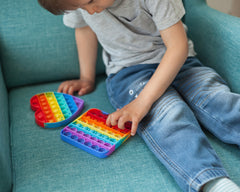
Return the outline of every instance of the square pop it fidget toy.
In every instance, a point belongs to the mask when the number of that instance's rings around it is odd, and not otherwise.
[[[68,143],[80,148],[91,154],[92,154],[100,158],[103,158],[108,156],[114,151],[124,142],[130,137],[131,129],[131,123],[129,122],[125,123],[125,128],[121,129],[116,126],[112,126],[110,127],[106,125],[106,121],[108,114],[98,109],[90,109],[71,123],[61,130],[61,139]]]
[[[84,105],[84,101],[82,99],[66,94],[54,92],[47,92],[43,93],[37,94],[31,98],[30,102],[32,110],[35,111],[35,120],[38,125],[45,128],[54,128],[64,126],[66,125],[75,119],[79,115],[82,110]]]

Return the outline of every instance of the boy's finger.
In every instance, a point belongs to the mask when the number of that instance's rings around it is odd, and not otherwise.
[[[138,122],[136,121],[132,121],[131,134],[131,136],[134,136],[136,133],[138,126]]]
[[[111,117],[110,121],[111,119],[111,124],[112,126],[116,126],[118,123],[118,119],[116,115],[117,114],[111,114]]]
[[[68,92],[69,95],[73,95],[75,90],[74,90],[73,86],[70,86]]]
[[[128,118],[123,116],[124,117],[120,117],[118,121],[118,128],[123,129],[125,128],[125,123],[129,121]]]
[[[66,94],[68,94],[69,86],[70,85],[65,85],[63,88],[62,92]]]
[[[87,93],[86,92],[83,88],[82,88],[78,91],[78,95],[81,96]]]
[[[110,125],[114,126],[118,124],[118,120],[119,118],[117,114],[116,113],[115,111],[114,113],[113,113],[109,115],[108,116],[106,123],[108,126],[112,126]]]
[[[110,121],[111,123],[110,118],[111,118],[109,114],[106,120],[106,125],[109,126],[110,126]]]
[[[109,126],[114,125],[112,124],[113,118],[113,113],[111,114],[109,114],[106,121],[106,124]]]

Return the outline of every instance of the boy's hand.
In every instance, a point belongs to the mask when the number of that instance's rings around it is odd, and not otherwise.
[[[85,80],[77,79],[79,80],[72,80],[66,81],[60,84],[59,89],[58,87],[58,92],[62,92],[63,93],[72,95],[76,92],[78,92],[79,97],[80,96],[84,95],[93,91],[95,87],[93,81]]]
[[[188,55],[188,42],[186,33],[183,25],[181,21],[172,26],[164,30],[160,31],[161,36],[167,49],[160,63],[152,76],[144,88],[140,93],[137,98],[127,105],[113,113],[108,116],[106,123],[113,126],[118,125],[119,128],[123,128],[125,122],[130,121],[132,122],[131,135],[135,135],[137,128],[139,123],[148,112],[155,101],[160,98],[171,84],[184,63]]]
[[[132,101],[132,102],[125,106],[121,109],[116,109],[118,110],[109,115],[106,121],[106,123],[109,127],[110,125],[114,126],[117,125],[118,127],[123,129],[124,128],[124,124],[129,121],[132,123],[131,131],[131,135],[134,136],[136,133],[138,126],[139,123],[148,112],[149,111],[151,106],[145,106],[143,105],[143,101],[140,101],[137,97],[136,99]]]

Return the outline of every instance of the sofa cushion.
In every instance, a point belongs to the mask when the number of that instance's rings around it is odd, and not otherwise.
[[[1,145],[0,152],[0,191],[10,191],[12,186],[11,164],[10,149],[10,138],[9,131],[8,110],[8,95],[7,90],[5,86],[3,76],[2,77],[1,62],[0,65],[0,114],[0,147]]]
[[[17,88],[10,91],[9,95],[10,109],[12,157],[14,177],[14,191],[19,192],[27,192],[39,190],[40,191],[56,191],[60,192],[71,191],[92,192],[113,191],[140,192],[167,191],[176,192],[180,190],[175,182],[161,163],[153,156],[139,136],[132,137],[110,156],[104,159],[100,159],[66,143],[60,139],[60,134],[61,128],[55,129],[44,129],[36,125],[34,121],[34,113],[30,108],[29,99],[37,93],[51,91],[56,91],[59,82],[46,84]],[[219,155],[233,180],[239,184],[240,163],[239,152],[236,147],[223,144],[216,140],[213,136],[209,135],[211,142]],[[97,86],[95,92],[81,97],[85,102],[84,112],[91,108],[98,108],[111,113],[113,109],[108,102],[105,87],[104,76],[97,78]]]
[[[114,191],[148,191],[149,188],[152,191],[167,191],[176,192],[180,190],[172,178],[165,169],[152,154],[138,136],[132,137],[110,156],[104,159],[100,159],[79,149],[68,144],[60,139],[60,132],[62,128],[54,129],[45,129],[37,126],[34,120],[34,113],[30,108],[30,98],[37,93],[51,91],[56,91],[60,82],[17,88],[10,91],[9,96],[10,107],[12,156],[14,177],[13,183],[14,187],[13,191],[20,192],[27,192],[39,190],[40,191],[56,191],[60,192],[73,191],[89,192]],[[83,112],[91,108],[98,108],[111,113],[113,110],[107,99],[104,76],[97,78],[97,86],[95,92],[85,96],[81,97],[85,102],[85,106]]]
[[[12,2],[12,0],[8,0],[4,1],[1,1],[1,6],[5,8],[0,13],[0,48],[2,64],[7,87],[10,88],[30,84],[54,81],[73,78],[78,78],[79,72],[78,58],[76,48],[74,36],[74,29],[70,29],[64,26],[62,20],[62,16],[55,16],[49,13],[38,5],[37,1],[32,1],[24,0]],[[101,57],[101,49],[100,47],[99,54],[97,73],[104,73],[105,69]]]

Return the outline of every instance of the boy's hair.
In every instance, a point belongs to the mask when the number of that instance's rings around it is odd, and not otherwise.
[[[61,15],[65,13],[66,12],[65,8],[66,4],[65,6],[65,0],[38,0],[38,3],[44,8],[50,12],[55,15]]]

